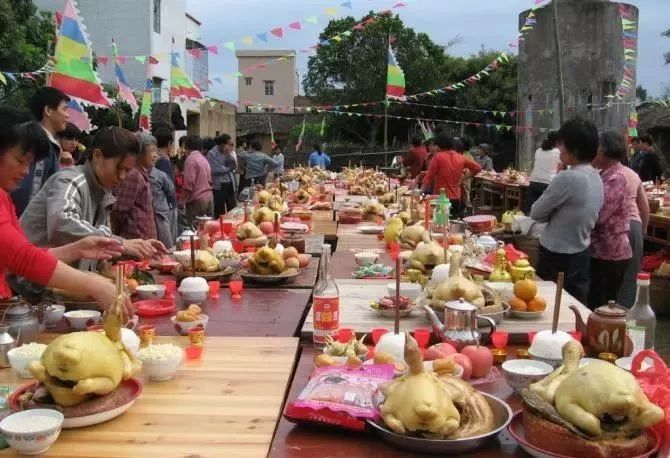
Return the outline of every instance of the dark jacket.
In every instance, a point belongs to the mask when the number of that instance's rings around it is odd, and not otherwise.
[[[16,209],[17,217],[21,216],[34,196],[38,193],[47,180],[59,170],[60,150],[59,146],[49,141],[49,152],[42,160],[35,162],[31,165],[29,173],[25,176],[19,187],[10,193],[13,202]]]

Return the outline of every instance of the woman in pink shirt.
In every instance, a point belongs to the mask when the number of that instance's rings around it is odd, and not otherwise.
[[[604,189],[604,200],[595,226],[591,233],[591,261],[590,276],[591,280],[587,302],[588,307],[592,310],[611,301],[616,300],[624,275],[633,254],[629,237],[631,211],[628,194],[628,182],[621,162],[626,154],[626,145],[622,136],[615,132],[609,131],[601,134],[598,152],[591,165],[599,169]]]
[[[211,177],[211,168],[207,159],[201,152],[203,149],[203,141],[198,135],[189,135],[186,139],[184,145],[188,155],[185,161],[184,170],[184,196],[186,220],[186,225],[192,225],[197,216],[213,216],[214,208],[214,204]]]

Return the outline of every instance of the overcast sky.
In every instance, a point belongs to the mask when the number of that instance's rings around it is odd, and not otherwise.
[[[449,50],[453,54],[466,56],[477,51],[483,46],[488,49],[504,50],[515,36],[519,12],[532,6],[534,0],[351,0],[352,9],[340,6],[346,0],[187,0],[187,10],[202,22],[202,43],[207,44],[219,44],[258,34],[282,25],[286,31],[283,39],[271,38],[267,44],[257,41],[250,47],[237,42],[238,49],[302,49],[314,44],[330,18],[325,13],[326,8],[336,7],[338,18],[350,15],[358,19],[370,10],[378,11],[390,8],[400,1],[407,3],[406,7],[394,9],[405,23],[416,31],[428,33],[433,41],[444,44],[458,35],[463,40]],[[670,50],[670,39],[661,36],[662,32],[670,28],[670,0],[629,0],[640,8],[638,80],[652,95],[660,95],[664,84],[670,85],[670,65],[663,65],[663,53]],[[223,84],[213,83],[210,92],[211,96],[230,101],[237,101],[237,80],[225,76],[237,71],[237,63],[233,53],[222,49],[219,56],[210,56],[210,78],[222,77]],[[298,52],[298,70],[301,76],[305,73],[308,54]],[[299,31],[287,29],[287,24],[300,19],[304,27]],[[318,16],[318,25],[306,24],[304,19],[313,16]]]

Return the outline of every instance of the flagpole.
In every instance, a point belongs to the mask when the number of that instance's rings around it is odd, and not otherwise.
[[[168,90],[168,118],[169,126],[174,129],[172,117],[172,113],[173,109],[172,104],[172,83],[173,85],[172,76],[172,64],[174,57],[174,37],[173,35],[172,40],[170,56],[170,84]]]
[[[118,127],[122,129],[122,119],[120,109],[120,105],[119,101],[120,95],[120,88],[118,78],[116,75],[116,66],[119,65],[118,60],[118,54],[114,38],[112,38],[113,55],[115,70],[116,87],[115,102],[115,110],[117,117]]]
[[[389,103],[388,98],[388,91],[385,91],[386,93],[384,104],[384,140],[385,162],[385,166],[389,167],[388,154],[388,107]],[[388,48],[390,51],[391,43],[391,36],[389,33],[388,38]],[[388,54],[387,56],[387,63],[388,61]]]

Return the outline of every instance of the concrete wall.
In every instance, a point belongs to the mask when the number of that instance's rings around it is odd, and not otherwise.
[[[293,106],[293,100],[296,95],[297,79],[295,61],[295,51],[289,50],[259,50],[257,51],[238,51],[236,55],[238,59],[238,70],[246,75],[238,78],[238,99],[240,103],[239,112],[245,112],[244,104],[248,102],[267,105],[274,105]],[[283,61],[275,62],[262,68],[245,73],[243,69],[250,66],[266,63],[270,60],[290,55]],[[265,80],[274,80],[274,96],[265,96]],[[252,77],[252,82],[251,86],[246,85],[245,76]]]
[[[235,138],[236,130],[236,106],[225,102],[217,102],[213,107],[207,102],[202,104],[200,111],[199,130],[198,134],[201,136],[208,136],[213,137],[225,133]]]
[[[566,109],[566,119],[576,115],[584,116],[594,121],[601,130],[612,129],[623,131],[626,127],[629,114],[629,105],[617,104],[606,110],[588,109],[588,104],[603,105],[610,100],[605,96],[615,94],[623,78],[624,55],[622,27],[618,3],[601,0],[560,0],[558,4],[559,14],[559,30],[562,48]],[[537,25],[526,37],[519,47],[518,114],[518,126],[525,127],[559,129],[558,91],[557,70],[554,42],[553,9],[551,4],[536,11]],[[517,144],[517,165],[522,169],[531,170],[534,152],[547,134],[534,130],[519,132]],[[635,90],[623,101],[635,101]],[[525,19],[528,12],[520,14],[520,25]],[[635,8],[636,22],[638,16]]]

